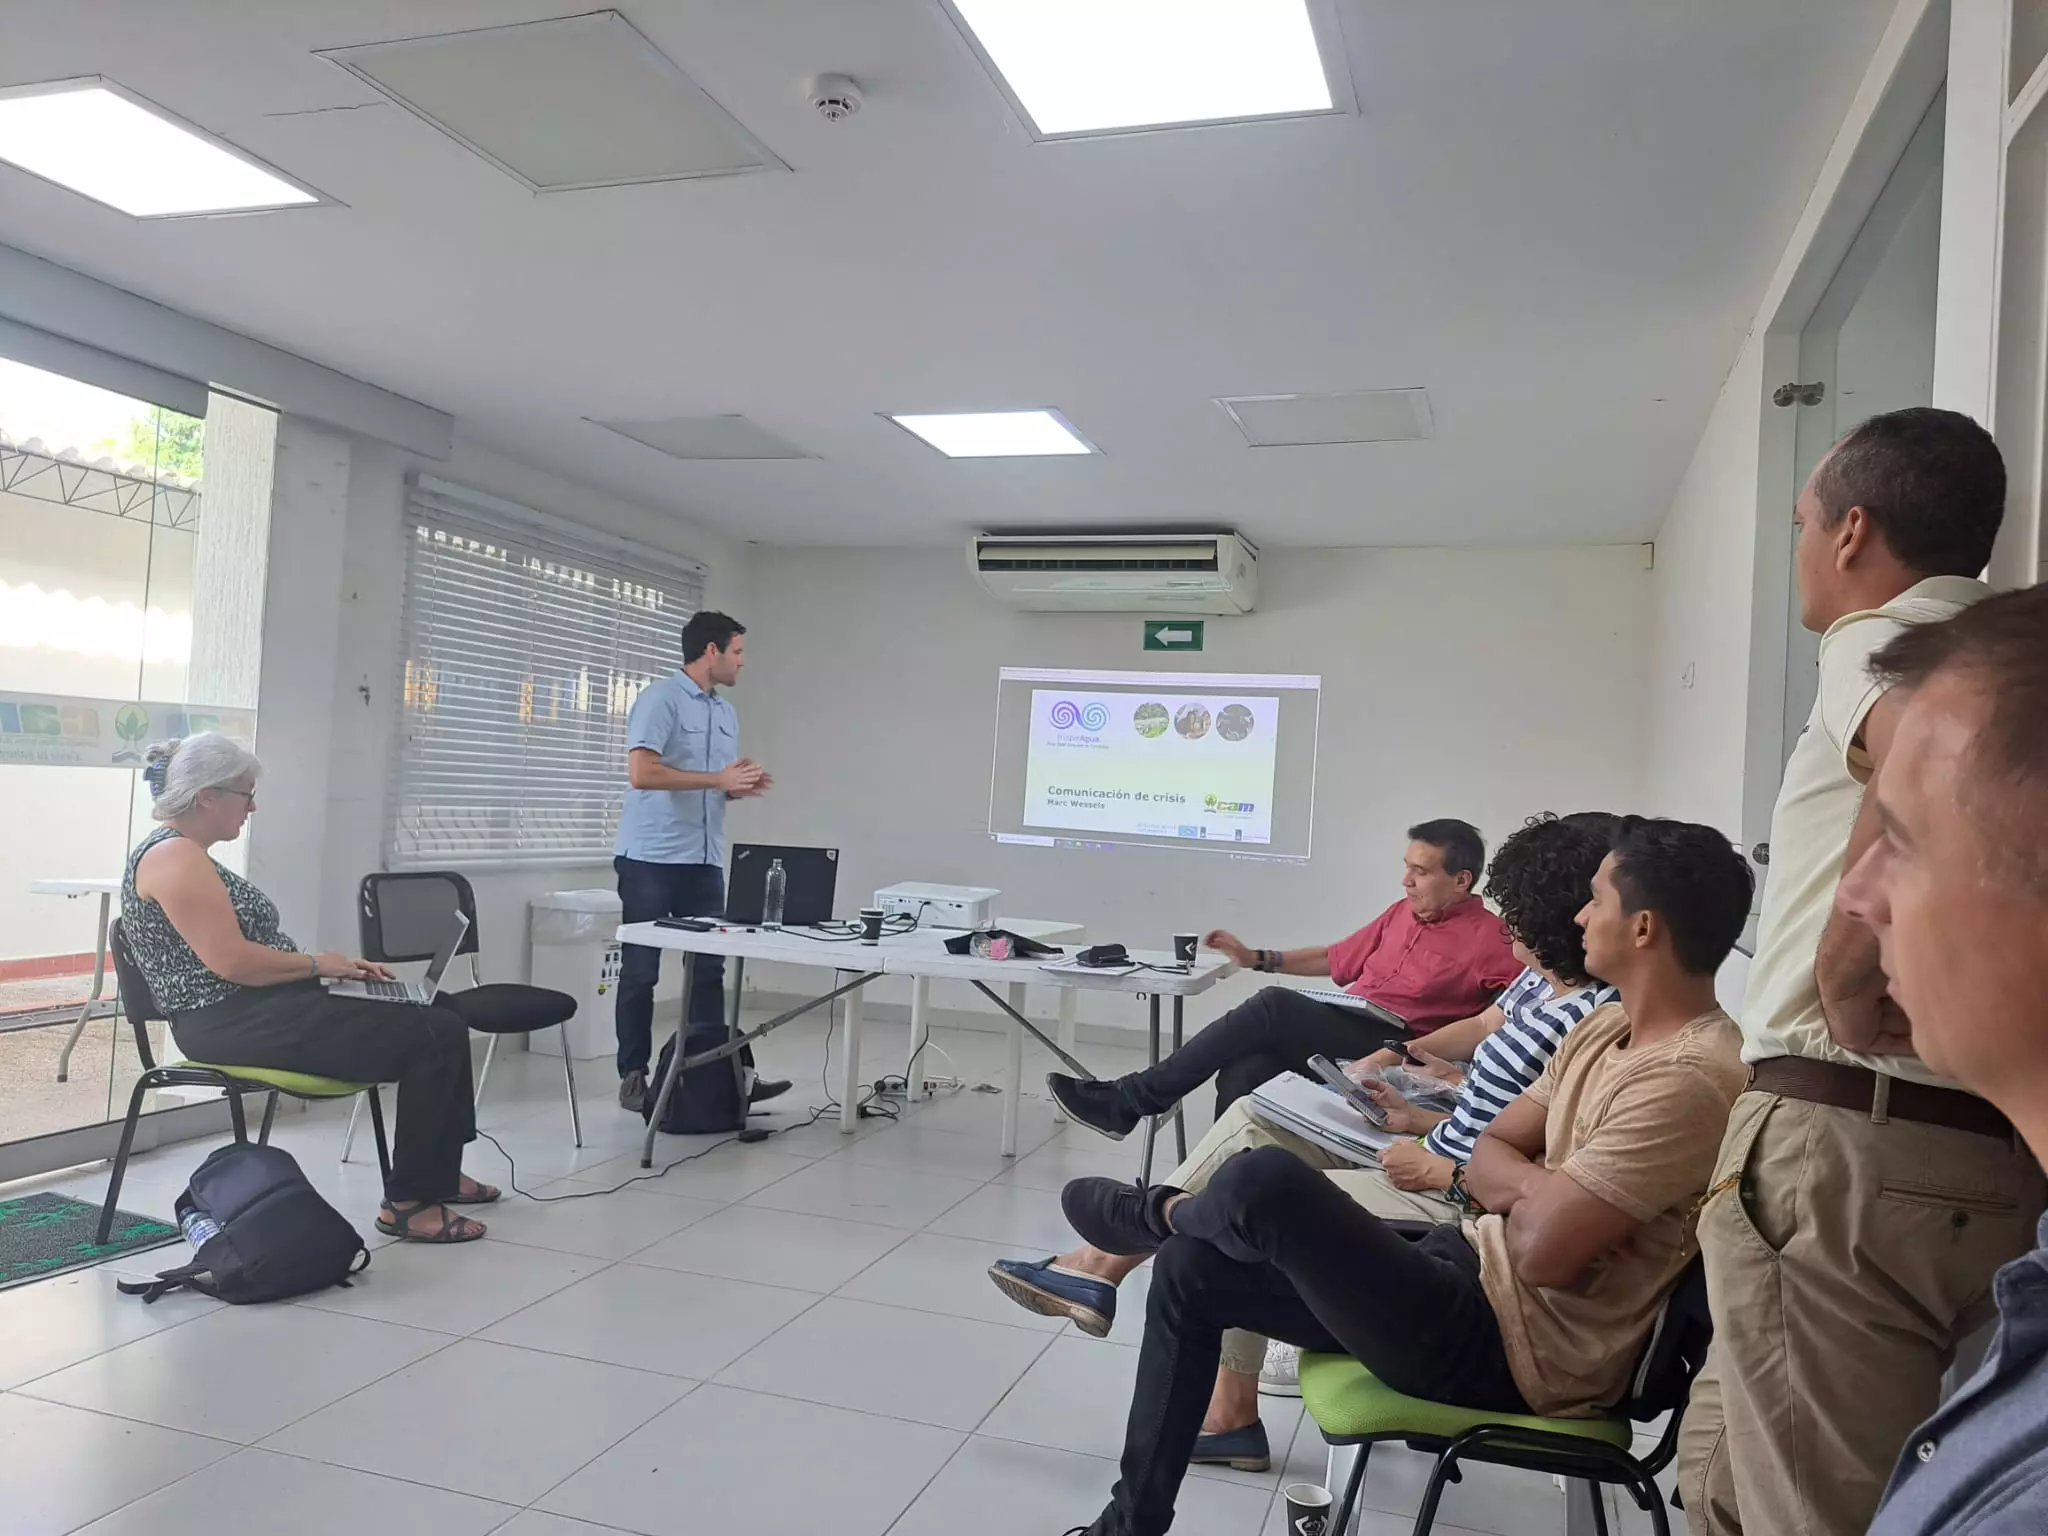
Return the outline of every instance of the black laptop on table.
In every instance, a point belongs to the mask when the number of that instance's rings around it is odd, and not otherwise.
[[[782,861],[786,879],[782,923],[788,927],[812,926],[829,920],[833,915],[839,849],[757,844],[737,844],[733,847],[724,918],[727,923],[745,926],[760,925],[764,915],[766,876],[774,860]]]

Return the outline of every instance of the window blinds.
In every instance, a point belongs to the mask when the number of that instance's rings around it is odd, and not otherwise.
[[[418,475],[409,482],[402,667],[393,768],[390,868],[603,862],[612,856],[624,782],[626,714],[643,686],[677,666],[680,627],[701,606],[704,569],[448,482]]]

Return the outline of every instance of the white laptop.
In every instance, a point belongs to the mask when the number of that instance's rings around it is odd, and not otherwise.
[[[1254,1089],[1247,1099],[1247,1113],[1267,1124],[1290,1132],[1357,1166],[1376,1165],[1378,1151],[1403,1138],[1373,1127],[1335,1091],[1320,1082],[1289,1072],[1274,1078]]]
[[[420,981],[344,980],[332,983],[329,988],[330,995],[424,1006],[433,1003],[444,976],[469,926],[468,917],[457,910],[449,920],[449,926]]]
[[[1409,1023],[1403,1016],[1367,998],[1334,988],[1299,988],[1303,996],[1350,1011],[1364,1014],[1382,1024],[1398,1030],[1405,1035],[1409,1030]]]

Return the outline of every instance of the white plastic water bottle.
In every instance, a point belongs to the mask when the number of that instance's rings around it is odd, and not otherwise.
[[[772,860],[765,878],[764,901],[762,927],[768,930],[779,930],[783,923],[787,877],[781,860],[777,858]]]

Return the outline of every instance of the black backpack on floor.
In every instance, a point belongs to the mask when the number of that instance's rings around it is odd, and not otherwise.
[[[680,1075],[659,1130],[670,1135],[732,1132],[745,1129],[748,1107],[742,1100],[740,1089],[741,1073],[729,1056],[694,1068],[686,1068]],[[723,1024],[693,1025],[686,1031],[683,1042],[686,1058],[727,1044],[727,1031]],[[649,1076],[642,1108],[643,1120],[651,1120],[660,1086],[666,1079],[676,1045],[673,1036],[662,1050],[654,1072]]]
[[[356,1230],[312,1187],[290,1154],[273,1146],[236,1143],[215,1150],[203,1161],[176,1202],[176,1217],[197,1250],[193,1262],[160,1272],[155,1281],[118,1284],[121,1293],[142,1296],[148,1304],[183,1286],[234,1304],[275,1301],[349,1283],[349,1276],[368,1266],[370,1254]]]

